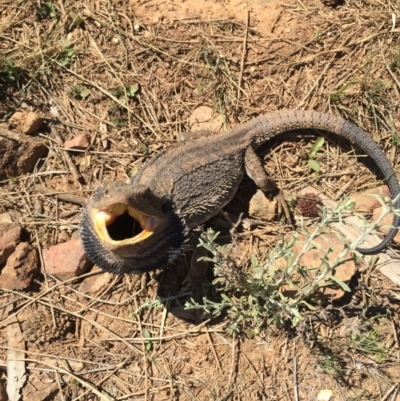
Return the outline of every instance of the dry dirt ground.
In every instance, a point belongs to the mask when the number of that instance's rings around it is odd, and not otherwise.
[[[79,225],[80,206],[35,192],[38,186],[87,198],[100,183],[109,180],[127,180],[142,163],[176,140],[179,133],[192,129],[193,116],[201,105],[212,109],[219,124],[229,127],[266,112],[286,108],[313,109],[339,115],[354,121],[374,137],[394,165],[398,166],[400,66],[400,4],[390,0],[339,1],[303,0],[282,1],[272,0],[228,0],[212,1],[176,0],[62,1],[0,0],[0,117],[6,122],[16,110],[35,110],[46,119],[39,136],[50,150],[33,173],[0,181],[0,212],[10,211],[25,227],[24,238],[40,250],[68,239]],[[310,319],[296,328],[265,325],[258,329],[227,334],[225,318],[197,327],[168,312],[163,306],[149,307],[157,299],[158,273],[142,277],[113,277],[105,274],[63,282],[42,273],[26,291],[0,290],[1,317],[0,357],[1,381],[5,384],[10,322],[20,326],[26,345],[27,382],[23,391],[23,400],[316,400],[322,389],[332,390],[332,400],[400,400],[399,289],[376,270],[362,265],[350,285],[353,292],[338,303],[318,306],[324,320]],[[313,141],[288,138],[265,150],[265,162],[289,198],[309,184],[317,185],[334,198],[343,187],[349,194],[378,185],[374,175],[351,159],[344,158],[340,147],[326,143],[319,161],[325,174],[315,175],[296,161],[295,152],[302,148],[309,149]],[[259,258],[286,228],[279,221],[242,235],[239,245],[248,253],[255,252]],[[85,132],[91,137],[88,150],[69,152],[75,172],[65,158],[66,152],[52,136],[49,127],[54,126],[65,141]],[[247,208],[242,196],[237,197],[227,209],[235,218]],[[327,318],[331,308],[341,312],[338,320]],[[44,210],[38,215],[34,206],[38,198]],[[251,184],[247,179],[238,194],[244,194]]]

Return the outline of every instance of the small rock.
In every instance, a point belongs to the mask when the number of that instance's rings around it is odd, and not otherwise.
[[[29,111],[16,111],[10,119],[9,122],[13,127],[17,129],[17,130],[26,134],[31,134],[38,130],[42,126],[43,120],[37,113]]]
[[[97,293],[104,289],[108,285],[110,284],[114,276],[110,273],[103,271],[96,265],[92,271],[98,271],[101,273],[85,278],[79,286],[79,291],[85,294],[92,294]]]
[[[223,116],[219,114],[214,112],[212,108],[207,106],[200,106],[192,111],[192,115],[189,117],[189,121],[191,130],[206,130],[214,132],[217,132],[221,130],[224,121]]]
[[[23,290],[28,288],[35,274],[39,273],[39,262],[36,249],[28,243],[24,242],[18,244],[13,254],[8,258],[7,262],[0,275],[0,287],[4,289],[15,290]]]
[[[317,398],[318,401],[330,401],[333,396],[333,394],[332,390],[327,389],[323,389],[318,393]]]
[[[390,192],[387,186],[383,185],[382,186],[365,191],[351,196],[350,198],[355,201],[355,205],[354,210],[358,212],[367,214],[373,212],[374,209],[378,208],[382,205],[374,195],[381,197],[382,199],[386,196],[390,197]]]
[[[72,239],[66,242],[55,245],[43,250],[43,258],[46,272],[55,276],[61,280],[67,280],[81,275],[89,271],[93,264],[86,255],[80,239]]]
[[[257,191],[250,201],[249,206],[249,215],[255,218],[255,219],[259,219],[265,221],[271,221],[275,218],[277,205],[275,201],[270,201],[261,190],[257,190]]]
[[[90,145],[90,137],[88,134],[84,133],[77,136],[70,140],[66,141],[65,140],[64,146],[65,148],[70,149],[79,149],[86,150]]]
[[[42,215],[44,211],[43,207],[43,203],[41,199],[37,198],[36,198],[34,202],[34,214],[38,215]]]
[[[8,258],[15,250],[17,246],[20,242],[20,240],[22,229],[21,225],[17,223],[12,223],[14,222],[9,223],[5,222],[6,223],[0,223],[0,264],[6,262]]]
[[[40,158],[44,156],[47,150],[43,140],[35,137],[31,137],[20,133],[11,131],[0,124],[0,179],[2,180],[28,173],[32,171]]]
[[[11,223],[13,222],[12,215],[11,217],[10,213],[2,213],[4,214],[0,214],[0,223]]]
[[[393,214],[389,214],[385,216],[381,222],[381,226],[379,227],[379,231],[385,234],[387,234],[389,231],[392,225],[393,219]],[[372,221],[376,221],[381,216],[383,208],[379,207],[374,210],[373,213],[372,217]],[[393,241],[396,245],[400,245],[400,232],[398,231],[396,235],[393,240]]]

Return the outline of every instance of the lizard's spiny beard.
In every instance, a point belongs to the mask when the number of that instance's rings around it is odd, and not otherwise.
[[[181,218],[172,210],[165,221],[160,221],[155,217],[149,216],[130,207],[122,204],[115,204],[108,208],[96,209],[87,207],[84,212],[81,224],[81,236],[84,248],[89,257],[103,270],[118,274],[133,273],[141,273],[163,268],[172,263],[181,256],[183,248],[187,239],[187,229]],[[123,225],[126,232],[115,236],[113,231],[117,231],[118,225]],[[138,231],[134,230],[133,225],[140,227]]]

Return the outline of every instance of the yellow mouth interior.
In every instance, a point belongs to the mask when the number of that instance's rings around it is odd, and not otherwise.
[[[157,220],[153,217],[145,214],[122,203],[117,203],[105,208],[92,210],[92,219],[95,229],[101,240],[114,245],[134,244],[144,240],[152,235],[157,225]]]

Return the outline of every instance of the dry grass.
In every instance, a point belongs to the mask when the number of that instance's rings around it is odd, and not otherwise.
[[[147,25],[128,1],[81,2],[77,2],[0,1],[0,117],[6,120],[16,109],[30,107],[43,113],[52,129],[42,132],[50,151],[33,174],[0,182],[0,211],[12,211],[26,229],[30,241],[40,250],[64,240],[78,227],[80,207],[34,191],[40,185],[75,196],[87,197],[103,180],[125,180],[147,159],[175,141],[178,133],[190,130],[189,117],[197,105],[208,105],[224,117],[226,127],[278,108],[303,108],[331,112],[353,120],[374,137],[397,166],[396,146],[399,142],[400,28],[392,23],[392,15],[399,15],[400,8],[395,2],[379,0],[349,1],[337,9],[324,8],[317,0],[287,2],[268,35],[259,34],[251,20],[213,19],[164,20]],[[157,299],[157,275],[153,275],[145,282],[130,277],[105,279],[99,292],[84,291],[77,280],[62,282],[48,275],[36,281],[34,290],[24,292],[0,291],[2,332],[1,359],[6,361],[6,328],[13,315],[22,323],[39,314],[48,314],[56,327],[70,320],[69,328],[41,344],[27,341],[28,380],[36,388],[54,389],[53,400],[180,400],[295,399],[314,399],[321,388],[331,388],[339,400],[390,400],[398,390],[399,374],[398,304],[388,302],[388,291],[399,292],[375,272],[367,269],[352,283],[356,295],[341,306],[357,305],[356,316],[380,306],[373,319],[364,316],[363,324],[379,333],[373,340],[386,352],[376,360],[370,346],[359,349],[361,332],[346,331],[346,325],[361,325],[346,309],[339,323],[329,317],[306,324],[296,333],[267,327],[255,338],[227,336],[223,322],[195,327],[175,318],[163,308],[146,308],[131,316],[143,303]],[[318,184],[333,197],[351,180],[353,192],[375,183],[367,169],[355,167],[339,148],[327,142],[319,162],[331,173],[318,176]],[[296,148],[309,148],[314,141],[306,138],[296,142],[288,138],[266,155],[266,162],[286,193],[294,194],[316,179],[305,169],[294,171],[290,164]],[[259,257],[283,229],[278,223],[243,235],[238,242],[245,254],[254,253]],[[83,132],[90,133],[92,145],[87,152],[66,153],[61,142]],[[243,206],[247,181],[228,210],[237,215]],[[273,35],[276,29],[287,26],[292,30],[283,37]],[[36,198],[43,203],[44,212],[38,216],[34,207]],[[347,347],[353,335],[355,345]]]

